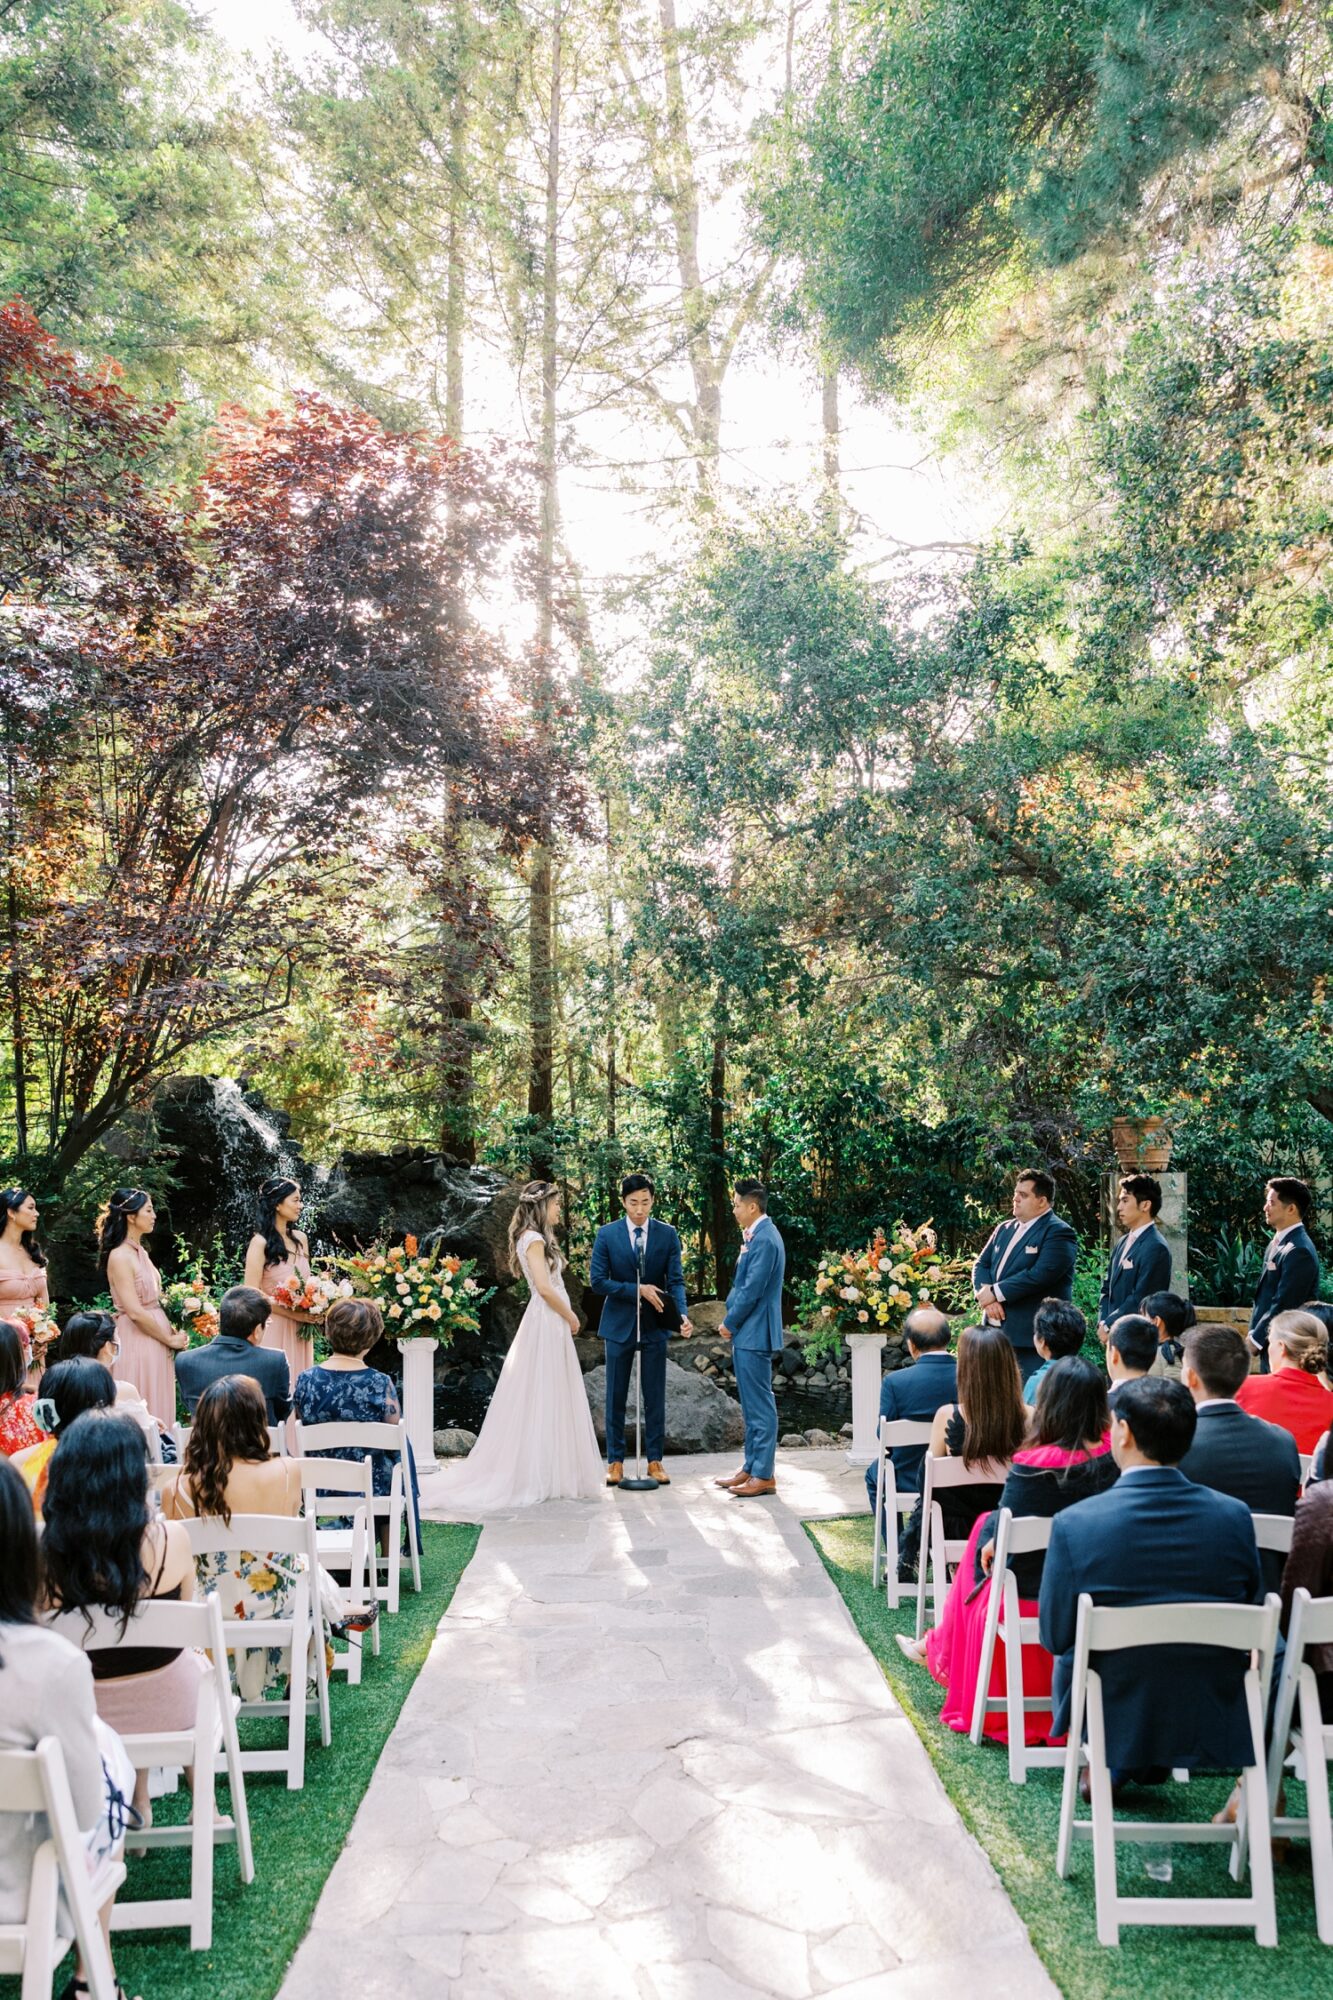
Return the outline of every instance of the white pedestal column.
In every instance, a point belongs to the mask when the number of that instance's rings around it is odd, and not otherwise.
[[[864,1468],[876,1459],[877,1453],[877,1433],[882,1371],[881,1354],[887,1339],[882,1333],[847,1335],[847,1342],[851,1357],[852,1410],[853,1438],[846,1454],[848,1465]]]
[[[431,1337],[415,1337],[396,1341],[403,1360],[404,1417],[419,1476],[438,1470],[434,1452],[434,1405],[433,1401],[434,1359],[439,1342]]]

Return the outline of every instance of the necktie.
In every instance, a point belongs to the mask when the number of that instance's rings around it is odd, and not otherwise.
[[[636,1256],[636,1260],[641,1267],[643,1259],[643,1244],[644,1232],[642,1227],[635,1227],[633,1234],[634,1245]]]

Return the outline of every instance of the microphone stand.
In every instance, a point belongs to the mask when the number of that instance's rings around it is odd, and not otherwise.
[[[647,1228],[645,1224],[644,1245],[637,1253],[636,1328],[634,1375],[636,1447],[635,1453],[636,1475],[633,1479],[622,1479],[615,1491],[658,1491],[657,1482],[647,1477],[642,1445],[641,1359],[643,1347],[641,1332],[643,1261],[646,1248]]]

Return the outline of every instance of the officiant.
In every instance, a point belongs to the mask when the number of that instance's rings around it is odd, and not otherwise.
[[[670,1484],[664,1465],[666,1433],[666,1356],[669,1333],[677,1330],[686,1338],[693,1331],[687,1316],[680,1239],[675,1229],[653,1217],[654,1184],[646,1174],[629,1174],[619,1188],[625,1217],[599,1228],[592,1251],[589,1287],[605,1299],[598,1331],[606,1350],[606,1449],[609,1486],[620,1486],[624,1476],[626,1406],[637,1343],[642,1342],[641,1378],[648,1476],[658,1485]]]

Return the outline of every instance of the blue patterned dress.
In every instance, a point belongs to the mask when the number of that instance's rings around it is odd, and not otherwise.
[[[402,1422],[400,1402],[392,1379],[381,1371],[369,1368],[338,1370],[317,1366],[304,1370],[297,1378],[293,1399],[295,1417],[303,1424]],[[397,1455],[389,1450],[371,1450],[373,1492],[378,1497],[389,1496]],[[417,1474],[409,1440],[410,1506],[419,1531],[419,1494]],[[350,1446],[309,1454],[356,1461],[367,1456],[363,1450]]]

